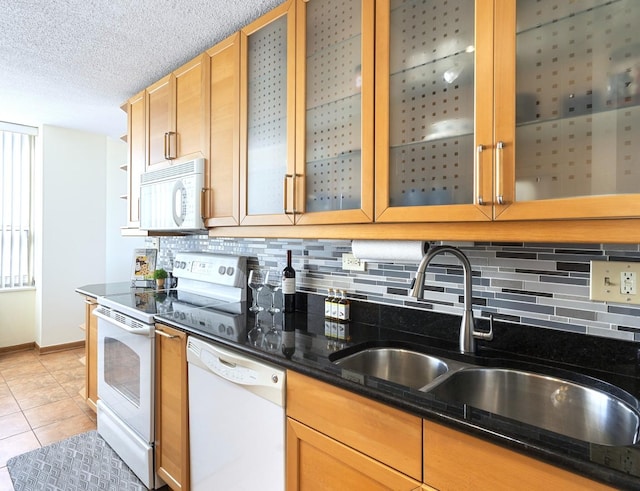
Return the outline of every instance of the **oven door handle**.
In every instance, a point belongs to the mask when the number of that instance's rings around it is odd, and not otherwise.
[[[95,309],[91,314],[111,324],[132,334],[143,335],[148,336],[152,330],[153,326],[147,327],[143,324],[141,324],[145,327],[137,328],[133,328],[127,325],[99,312],[99,309]]]

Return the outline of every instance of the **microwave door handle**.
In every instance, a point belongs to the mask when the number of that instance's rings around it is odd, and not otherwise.
[[[184,214],[185,214],[184,206],[183,205],[186,199],[186,189],[181,181],[177,181],[174,186],[172,194],[172,213],[174,222],[177,226],[181,226],[183,223],[185,218]]]

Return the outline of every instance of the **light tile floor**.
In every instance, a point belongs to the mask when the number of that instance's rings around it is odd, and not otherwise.
[[[96,428],[96,415],[85,402],[83,396],[85,384],[84,348],[39,355],[36,351],[32,350],[4,354],[0,354],[0,491],[14,490],[5,464],[9,458],[40,447]]]

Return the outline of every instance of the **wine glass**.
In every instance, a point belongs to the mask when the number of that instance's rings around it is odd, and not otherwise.
[[[275,306],[275,296],[277,292],[281,290],[282,286],[282,272],[274,270],[271,270],[267,272],[265,283],[266,288],[271,292],[271,305],[267,311],[273,314],[280,312],[282,310]]]
[[[264,271],[259,269],[253,269],[255,270],[250,270],[248,278],[248,285],[252,291],[253,303],[249,310],[252,312],[258,312],[264,310],[263,306],[258,305],[258,295],[265,285],[266,275]]]

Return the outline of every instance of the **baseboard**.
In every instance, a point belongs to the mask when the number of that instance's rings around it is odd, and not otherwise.
[[[30,342],[32,343],[28,343],[17,345],[4,347],[0,347],[0,354],[4,354],[9,353],[29,350],[33,350],[36,346],[36,342]]]
[[[34,343],[36,352],[40,355],[56,352],[69,350],[73,349],[82,348],[86,345],[84,340],[80,341],[58,345],[49,346],[45,347],[41,347]]]

